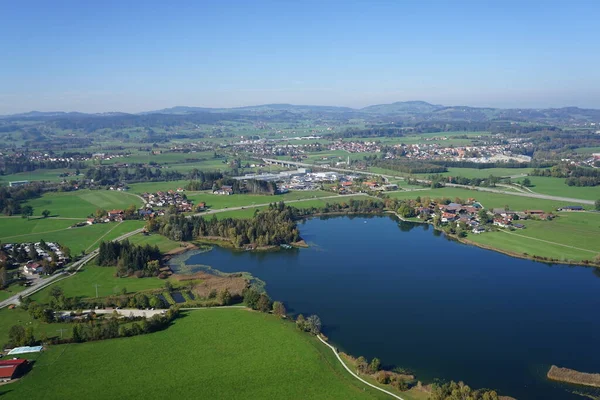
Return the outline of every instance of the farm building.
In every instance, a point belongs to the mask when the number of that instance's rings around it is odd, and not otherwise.
[[[576,206],[568,205],[570,206],[565,206],[558,209],[558,211],[584,211],[584,208],[581,206]]]
[[[28,361],[24,359],[12,359],[10,360],[0,360],[0,382],[4,382],[9,381],[16,378],[25,373]]]

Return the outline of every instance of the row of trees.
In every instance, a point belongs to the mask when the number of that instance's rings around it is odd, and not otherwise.
[[[27,185],[14,187],[0,187],[0,212],[6,215],[13,215],[21,213],[22,208],[20,203],[24,201],[38,197],[43,193],[44,186],[39,183],[32,183]]]
[[[127,240],[120,242],[101,242],[99,248],[99,252],[97,260],[99,266],[117,266],[117,272],[119,276],[128,276],[132,274],[136,274],[136,276],[154,276],[158,275],[160,267],[161,253],[158,246],[152,246],[148,245],[142,246],[133,245]]]

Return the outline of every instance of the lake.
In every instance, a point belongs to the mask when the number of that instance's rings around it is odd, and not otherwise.
[[[339,349],[355,356],[379,357],[386,366],[401,366],[413,370],[421,380],[428,382],[435,378],[461,380],[475,388],[495,388],[502,394],[522,399],[583,399],[570,391],[577,390],[599,394],[596,390],[549,382],[545,376],[551,364],[588,372],[600,372],[600,346],[597,341],[600,330],[600,273],[589,268],[545,264],[509,257],[505,255],[452,241],[425,225],[401,223],[389,216],[372,217],[343,217],[312,219],[300,223],[301,235],[311,246],[307,249],[286,250],[270,253],[236,252],[218,248],[191,256],[186,264],[204,264],[225,272],[247,271],[266,282],[266,290],[273,299],[283,301],[290,313],[319,314],[323,323],[323,331]]]

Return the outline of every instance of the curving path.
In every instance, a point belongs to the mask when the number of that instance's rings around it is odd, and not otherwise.
[[[404,400],[403,398],[395,394],[377,386],[372,384],[361,378],[353,372],[350,369],[343,361],[334,347],[322,339],[320,335],[317,335],[318,339],[332,350],[342,365],[351,375],[365,384],[373,388],[389,395],[395,398],[400,400]]]

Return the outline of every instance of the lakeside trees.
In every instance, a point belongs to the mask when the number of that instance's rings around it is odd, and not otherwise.
[[[127,240],[120,242],[101,242],[99,248],[98,261],[98,265],[103,266],[117,266],[117,273],[121,276],[125,276],[133,274],[141,276],[154,276],[158,274],[160,266],[161,253],[157,245],[153,247],[149,245],[143,246],[137,246],[132,244]]]

